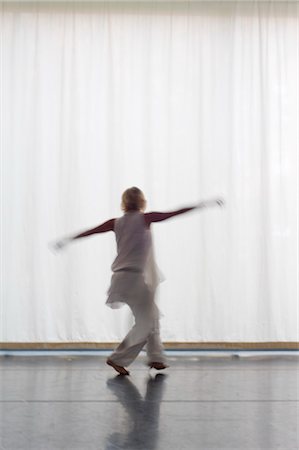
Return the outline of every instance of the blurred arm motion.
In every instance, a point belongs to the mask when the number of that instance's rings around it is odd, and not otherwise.
[[[115,219],[111,219],[94,228],[81,233],[73,237],[72,239],[76,239],[88,236],[94,234],[106,232],[115,230],[114,229],[114,227]]]
[[[211,206],[223,206],[224,202],[222,199],[211,199],[213,200],[203,201],[196,205],[191,207],[187,207],[177,210],[170,212],[152,212],[144,214],[146,223],[149,228],[151,223],[163,221],[173,217],[177,215],[183,214],[195,209],[203,208]],[[115,219],[111,219],[94,228],[88,230],[72,237],[68,237],[55,242],[53,246],[55,250],[61,250],[68,244],[73,240],[89,236],[93,234],[102,233],[110,231],[114,231]]]
[[[88,230],[72,237],[62,239],[58,241],[54,244],[54,248],[57,250],[61,250],[62,249],[69,243],[73,240],[89,236],[93,234],[102,233],[115,230],[114,229],[114,227],[115,219],[111,219],[94,228]]]

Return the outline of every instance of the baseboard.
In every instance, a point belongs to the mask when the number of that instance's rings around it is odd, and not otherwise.
[[[295,342],[290,342],[164,342],[163,344],[166,349],[181,350],[299,350],[299,342]],[[120,342],[6,342],[0,342],[0,350],[81,350],[113,350]]]

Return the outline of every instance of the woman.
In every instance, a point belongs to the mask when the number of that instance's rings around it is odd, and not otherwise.
[[[72,240],[104,232],[115,231],[117,246],[117,255],[112,265],[113,274],[106,304],[112,308],[118,308],[126,304],[130,307],[135,319],[135,323],[133,327],[121,343],[107,360],[107,364],[111,366],[121,375],[130,375],[125,367],[129,366],[146,344],[148,367],[161,370],[167,367],[163,346],[160,339],[159,312],[155,302],[155,291],[160,280],[158,270],[155,262],[150,228],[151,223],[163,221],[172,217],[185,213],[194,209],[217,205],[222,206],[224,200],[218,199],[202,202],[195,206],[183,208],[172,212],[156,212],[144,213],[146,202],[143,192],[138,187],[133,187],[126,190],[122,196],[122,209],[124,213],[122,217],[115,219],[111,219],[96,227],[70,238],[57,242],[56,248],[60,249]]]

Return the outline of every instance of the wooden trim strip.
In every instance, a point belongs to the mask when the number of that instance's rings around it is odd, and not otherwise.
[[[182,350],[299,350],[299,342],[164,342],[165,349]],[[109,342],[105,343],[101,342],[6,342],[0,342],[0,350],[81,350],[113,350],[120,342]]]

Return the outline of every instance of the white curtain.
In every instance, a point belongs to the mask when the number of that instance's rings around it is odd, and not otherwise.
[[[108,233],[80,240],[62,254],[53,255],[47,244],[57,238],[82,231],[120,215],[120,195],[125,188],[136,185],[143,189],[148,200],[148,210],[169,210],[218,195],[225,197],[227,207],[196,212],[153,226],[157,262],[166,278],[159,288],[158,302],[163,315],[161,324],[163,341],[298,341],[297,312],[297,228],[298,76],[298,3],[294,2],[230,2],[31,3],[1,2],[1,100],[2,218],[1,323],[0,342],[106,342],[120,340],[132,324],[128,309],[113,311],[104,305],[110,280],[110,267],[115,255],[114,234]]]

